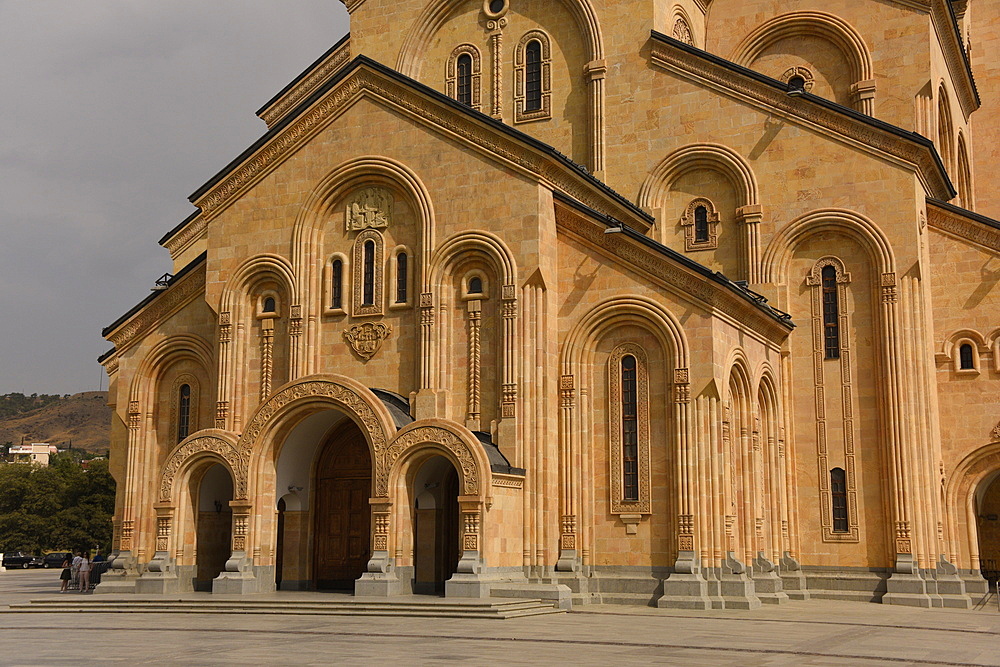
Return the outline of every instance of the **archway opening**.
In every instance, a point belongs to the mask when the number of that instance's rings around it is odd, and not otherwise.
[[[232,510],[230,503],[233,499],[233,481],[229,471],[222,465],[217,463],[210,466],[197,484],[197,493],[193,494],[196,511],[196,570],[195,591],[211,591],[213,580],[225,569],[225,565],[231,554]]]
[[[983,481],[977,494],[977,518],[979,542],[980,568],[983,577],[989,581],[992,586],[996,586],[1000,575],[1000,470]]]
[[[413,496],[414,556],[414,592],[418,594],[444,594],[445,583],[455,571],[461,556],[459,534],[460,529],[459,490],[459,475],[452,463],[443,456],[435,455],[423,463],[414,478]]]
[[[365,571],[370,554],[370,503],[372,476],[372,464],[367,442],[362,432],[353,421],[347,420],[332,431],[324,446],[317,462],[315,476],[313,571],[314,586],[318,589],[335,590],[353,590],[355,582]]]

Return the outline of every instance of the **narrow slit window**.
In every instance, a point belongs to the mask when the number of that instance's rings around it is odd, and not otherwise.
[[[177,428],[177,442],[184,440],[190,433],[191,390],[190,384],[182,384],[179,390]]]
[[[695,239],[695,243],[703,243],[709,241],[709,234],[708,211],[706,206],[697,206],[694,213]]]
[[[396,260],[396,303],[406,303],[407,299],[407,263],[408,261],[406,253],[398,253]]]
[[[623,501],[637,501],[639,497],[639,464],[637,377],[637,365],[636,358],[630,354],[622,357],[621,366],[622,434],[622,489]]]
[[[822,269],[822,294],[825,354],[825,359],[840,359],[839,312],[839,303],[838,288],[835,268],[828,265]]]
[[[343,298],[343,262],[339,259],[332,262],[331,283],[331,307],[335,309],[341,309]]]
[[[974,355],[974,351],[972,345],[968,343],[960,345],[959,352],[959,366],[960,370],[975,370]]]
[[[833,532],[838,533],[845,533],[849,532],[848,504],[848,499],[846,479],[846,472],[841,468],[834,468],[831,472],[831,490],[832,506]]]
[[[468,294],[483,294],[483,288],[482,279],[479,277],[473,277],[469,279],[468,290]]]
[[[526,45],[525,54],[525,104],[524,108],[526,112],[538,111],[542,109],[542,44],[537,40],[532,40]]]
[[[374,304],[375,258],[375,245],[374,241],[370,240],[365,242],[364,246],[363,263],[363,305],[369,306]]]
[[[458,58],[456,66],[456,95],[457,101],[468,106],[472,106],[473,102],[472,89],[473,63],[472,57],[468,54],[463,54]]]
[[[276,300],[272,297],[268,297],[264,299],[262,311],[265,313],[276,313]]]

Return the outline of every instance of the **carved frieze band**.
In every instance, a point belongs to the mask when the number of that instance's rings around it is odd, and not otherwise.
[[[213,218],[241,192],[264,175],[329,119],[335,116],[361,93],[368,92],[412,114],[451,132],[523,168],[542,176],[555,187],[592,208],[625,219],[635,218],[635,214],[625,202],[616,203],[600,195],[591,184],[564,166],[526,149],[518,142],[416,95],[407,87],[385,79],[375,72],[361,68],[345,79],[319,103],[294,121],[244,164],[228,175],[196,202],[208,219]]]
[[[728,94],[742,95],[779,111],[835,132],[860,144],[881,151],[917,166],[923,176],[932,186],[934,197],[949,199],[950,186],[938,168],[931,149],[860,122],[836,111],[827,110],[807,100],[788,96],[785,91],[770,86],[724,68],[703,58],[657,39],[652,39],[650,57],[653,64],[678,73],[686,78],[694,78],[713,83],[725,89]]]
[[[944,211],[935,207],[928,206],[928,224],[933,228],[972,242],[993,250],[1000,251],[1000,228],[995,228],[980,222],[963,217],[959,215]]]
[[[301,81],[290,91],[273,105],[261,113],[261,117],[269,128],[276,124],[290,110],[296,106],[329,79],[347,63],[351,55],[350,42],[347,41]]]
[[[147,307],[141,310],[123,325],[109,336],[119,354],[143,334],[177,311],[204,291],[206,275],[206,265],[202,264],[170,287],[157,298]]]

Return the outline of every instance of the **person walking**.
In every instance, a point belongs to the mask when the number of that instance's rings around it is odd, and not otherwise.
[[[89,551],[82,553],[79,571],[79,584],[81,593],[85,593],[89,591],[91,564]]]
[[[67,592],[69,583],[72,578],[72,555],[68,552],[62,564],[62,571],[60,575],[61,584],[60,593],[64,593]]]
[[[74,586],[79,586],[79,572],[82,561],[82,552],[78,551],[73,551],[74,555],[71,562],[71,581]]]

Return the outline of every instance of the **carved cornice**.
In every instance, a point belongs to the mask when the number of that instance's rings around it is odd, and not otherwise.
[[[624,265],[644,274],[669,287],[677,294],[689,300],[698,302],[708,310],[714,310],[724,314],[770,341],[778,344],[789,335],[789,328],[772,318],[750,303],[741,299],[703,277],[686,270],[670,259],[621,234],[606,234],[604,225],[588,219],[565,205],[557,204],[555,208],[557,229],[569,233],[603,253],[621,260]]]
[[[155,299],[104,336],[114,344],[118,355],[146,333],[186,305],[199,295],[204,293],[206,278],[206,264],[202,264],[173,284]]]
[[[930,14],[954,88],[962,108],[966,120],[980,105],[975,83],[961,37],[956,28],[949,4],[950,0],[930,0]]]
[[[364,4],[365,0],[341,0],[347,9],[350,15],[359,7]]]
[[[258,113],[270,129],[275,125],[291,110],[318,89],[340,70],[351,59],[350,40],[343,42],[340,48],[331,53],[283,95]],[[363,0],[355,0],[355,5],[360,5]],[[350,3],[347,10],[351,11]]]
[[[714,57],[657,34],[651,41],[650,59],[653,64],[683,78],[707,85],[728,96],[742,100],[803,125],[811,125],[827,133],[831,133],[854,147],[876,153],[915,168],[930,197],[947,200],[953,196],[951,184],[940,167],[931,144],[922,145],[916,134],[913,139],[891,132],[888,125],[877,121],[866,122],[847,109],[839,110],[828,108],[818,98],[808,99],[800,95],[789,95],[785,89],[760,81],[748,71],[744,74],[735,70],[736,66],[728,67],[713,61]]]
[[[230,172],[199,192],[195,201],[207,220],[211,220],[323,128],[326,124],[363,96],[369,97],[413,119],[465,141],[485,154],[505,161],[507,165],[540,179],[554,189],[559,190],[594,209],[617,218],[634,220],[644,233],[650,223],[632,204],[606,186],[556,156],[553,150],[524,135],[523,139],[514,131],[501,125],[491,126],[491,121],[481,122],[447,103],[422,94],[416,84],[387,69],[384,74],[373,61],[357,60],[354,69],[329,89],[319,101],[271,137]]]
[[[199,215],[186,224],[181,230],[171,237],[163,244],[169,252],[172,259],[176,259],[195,242],[204,237],[207,231],[207,220],[203,217]]]
[[[1000,227],[995,227],[962,214],[956,210],[946,209],[939,205],[931,204],[927,207],[928,215],[928,223],[930,227],[984,247],[993,251],[1000,252]]]

